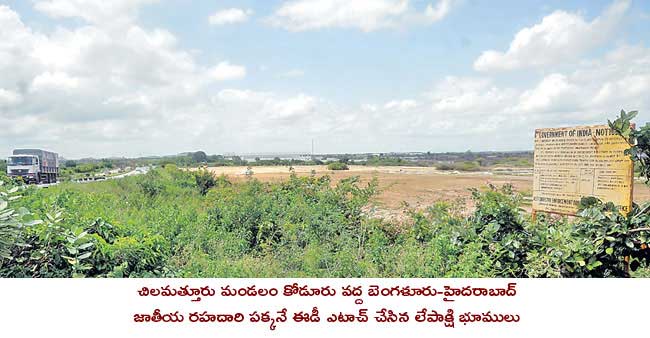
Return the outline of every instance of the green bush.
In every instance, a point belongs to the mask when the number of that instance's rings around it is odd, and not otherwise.
[[[213,173],[207,170],[203,169],[194,172],[194,177],[198,188],[201,195],[205,195],[210,188],[214,187],[217,183],[216,178]]]
[[[526,259],[526,254],[529,249],[529,234],[525,228],[526,224],[520,209],[522,199],[520,194],[514,192],[509,184],[500,188],[490,185],[487,191],[472,190],[472,195],[477,209],[470,218],[474,231],[477,236],[476,240],[482,244],[483,251],[491,257],[496,275],[504,277],[526,277],[524,266]]]
[[[25,208],[17,210],[13,208],[13,201],[19,197],[18,192],[19,188],[7,189],[3,182],[0,182],[0,268],[2,268],[5,262],[12,259],[11,250],[17,243],[21,228],[25,226],[25,217],[28,213]]]
[[[479,163],[470,161],[463,161],[465,162],[449,163],[436,164],[436,169],[446,171],[477,171],[481,170]]]
[[[328,170],[349,170],[349,169],[348,165],[342,162],[332,162],[327,165]]]
[[[142,193],[149,197],[155,197],[163,191],[165,187],[161,183],[159,178],[161,174],[156,170],[151,170],[146,174],[139,178],[138,185]]]
[[[25,228],[21,233],[21,245],[14,245],[10,259],[2,271],[2,276],[19,277],[58,277],[83,276],[86,271],[94,267],[89,263],[95,244],[93,240],[83,228],[77,227],[66,227],[62,224],[63,220],[61,211],[57,211],[53,214],[47,213],[46,221]]]
[[[4,185],[7,186],[11,184],[12,182],[11,178],[8,177],[4,172],[0,172],[0,185]]]

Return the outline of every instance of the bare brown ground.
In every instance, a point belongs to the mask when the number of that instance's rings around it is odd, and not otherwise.
[[[486,172],[474,173],[452,173],[439,171],[434,168],[424,167],[380,167],[350,166],[350,170],[342,171],[333,171],[327,170],[326,166],[295,166],[294,170],[298,176],[309,176],[314,169],[316,176],[331,175],[333,183],[351,176],[360,176],[361,183],[366,183],[374,177],[378,177],[381,192],[374,202],[380,208],[377,212],[381,216],[391,218],[399,218],[403,210],[403,202],[414,208],[421,209],[441,200],[451,201],[460,198],[467,199],[467,206],[471,208],[469,188],[481,188],[491,184],[498,186],[508,183],[512,185],[517,191],[530,193],[532,189],[532,176],[492,175]],[[267,167],[252,167],[253,177],[259,180],[267,182],[275,182],[289,179],[289,167],[279,166],[269,166]],[[245,180],[246,167],[210,167],[211,171],[218,175],[224,174],[234,181]],[[637,182],[634,187],[634,200],[638,203],[650,200],[650,189],[644,184]]]

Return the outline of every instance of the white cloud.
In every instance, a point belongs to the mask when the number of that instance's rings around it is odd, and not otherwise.
[[[0,5],[0,22],[3,28],[0,32],[0,37],[2,37],[3,43],[8,43],[5,41],[10,40],[7,42],[14,42],[20,38],[24,38],[30,34],[27,29],[22,22],[19,15],[6,5]]]
[[[593,101],[595,104],[606,105],[611,102],[615,104],[616,102],[627,101],[624,103],[631,105],[643,105],[648,103],[648,99],[644,102],[643,97],[647,96],[650,91],[650,75],[647,73],[643,74],[632,74],[624,76],[621,78],[603,83],[595,96],[594,95]]]
[[[542,112],[550,110],[561,110],[564,106],[569,107],[574,106],[580,89],[576,85],[571,83],[567,76],[559,73],[554,73],[544,77],[536,87],[523,93],[520,99],[520,103],[518,107],[527,112]]]
[[[424,12],[420,12],[412,8],[408,0],[357,0],[353,1],[345,0],[295,0],[286,2],[279,7],[268,21],[273,25],[291,31],[303,31],[327,28],[357,28],[365,32],[388,28],[395,28],[414,23],[430,23],[438,21],[445,17],[450,12],[453,0],[441,0],[433,7],[430,3]]]
[[[554,123],[564,120],[564,124],[577,123],[583,121],[591,123],[605,122],[593,120],[607,113],[615,113],[621,109],[646,111],[650,110],[650,98],[647,94],[650,90],[650,49],[640,46],[630,46],[624,45],[611,52],[601,59],[584,61],[576,70],[565,74],[557,73],[548,74],[534,87],[522,93],[518,104],[515,109],[525,113],[539,120]]]
[[[56,150],[66,157],[159,154],[168,154],[196,148],[211,152],[309,151],[311,138],[316,138],[317,150],[346,152],[359,151],[489,149],[525,149],[531,146],[531,132],[536,127],[603,123],[610,114],[622,109],[650,111],[650,49],[643,45],[622,45],[602,57],[576,62],[574,70],[563,69],[531,74],[540,77],[532,84],[502,84],[498,78],[449,76],[441,79],[425,93],[408,93],[403,97],[378,98],[362,104],[338,105],[314,93],[259,91],[243,88],[223,88],[224,80],[246,77],[246,68],[231,60],[212,65],[200,65],[193,52],[181,48],[175,36],[165,29],[143,28],[134,21],[123,21],[121,25],[85,23],[68,27],[37,31],[24,24],[18,15],[6,6],[0,7],[0,153],[21,146],[41,146]]]
[[[247,21],[249,17],[253,14],[253,11],[249,9],[230,8],[228,9],[220,10],[211,15],[208,20],[210,24],[215,25],[221,25],[239,23]]]
[[[430,4],[426,7],[425,16],[433,22],[439,21],[448,15],[452,8],[453,0],[440,0],[435,6],[435,7]]]
[[[13,91],[1,88],[0,89],[0,107],[4,107],[16,105],[22,101],[22,97],[20,94]]]
[[[629,7],[629,0],[615,0],[601,15],[590,22],[585,21],[582,15],[558,10],[543,18],[541,22],[531,27],[524,28],[516,34],[507,51],[503,52],[489,50],[482,53],[474,63],[474,68],[479,71],[498,71],[550,65],[575,60],[584,52],[606,41],[613,33]]]
[[[378,149],[389,149],[391,143],[403,143],[412,140],[430,140],[432,149],[445,150],[459,150],[459,146],[475,149],[493,150],[498,149],[526,149],[532,147],[532,135],[534,128],[602,124],[622,109],[629,110],[650,111],[650,48],[642,46],[623,45],[599,59],[582,60],[572,72],[544,74],[537,82],[530,86],[505,87],[497,85],[488,78],[460,77],[450,76],[442,79],[428,92],[424,93],[416,100],[392,100],[382,104],[367,103],[356,110],[355,121],[366,121],[357,126],[359,135],[375,135]]]
[[[210,101],[209,90],[218,79],[241,78],[246,68],[225,62],[211,68],[197,64],[192,52],[180,49],[173,34],[163,29],[144,29],[131,19],[109,24],[93,21],[69,28],[61,26],[40,32],[35,31],[25,25],[18,14],[6,6],[0,5],[0,99],[0,152],[6,152],[12,147],[40,144],[44,147],[56,149],[68,157],[98,155],[150,153],[160,151],[173,152],[200,142],[190,136],[182,146],[169,141],[171,135],[219,130],[221,121],[227,120],[217,116],[228,112],[209,113],[217,109]],[[37,136],[33,132],[34,125],[48,125]],[[197,118],[207,121],[201,128],[192,127]],[[57,6],[57,13],[73,15],[72,10],[65,12]],[[89,5],[100,6],[100,1]]]
[[[318,104],[317,99],[311,96],[300,94],[300,95],[281,101],[270,102],[267,104],[265,112],[270,119],[277,119],[284,120],[301,118],[316,113]]]
[[[213,99],[213,103],[218,104],[224,104],[241,107],[246,106],[252,107],[257,119],[261,121],[297,119],[309,115],[318,111],[321,100],[315,97],[304,94],[299,94],[295,96],[282,98],[272,93],[237,89],[222,89]]]
[[[406,100],[394,100],[387,102],[384,106],[384,108],[390,110],[395,109],[400,111],[404,111],[415,108],[417,106],[417,102],[414,100],[408,99]]]
[[[46,72],[39,75],[34,78],[31,84],[30,91],[52,90],[70,90],[79,87],[80,82],[78,78],[74,78],[63,72]]]
[[[219,81],[231,80],[244,78],[246,75],[246,69],[244,66],[234,65],[230,64],[227,60],[223,62],[221,62],[210,70],[210,75],[212,79]]]
[[[137,109],[139,107],[148,108],[153,105],[152,99],[146,95],[142,94],[129,95],[125,95],[111,96],[101,103],[104,105],[113,106],[129,107],[133,109]]]
[[[623,45],[605,56],[602,60],[597,60],[587,63],[585,69],[581,69],[571,74],[574,81],[585,84],[591,90],[585,98],[587,106],[593,110],[599,107],[620,106],[621,108],[638,109],[643,112],[650,111],[650,64],[650,48],[640,46],[633,46]]]
[[[92,23],[102,24],[119,22],[132,19],[136,14],[139,7],[143,5],[154,3],[159,0],[57,0],[34,0],[34,4],[35,9],[55,18],[77,17]]]
[[[429,99],[433,110],[446,114],[454,114],[454,116],[463,116],[475,114],[477,111],[484,112],[488,112],[492,110],[497,110],[510,103],[516,96],[516,90],[508,88],[500,88],[492,84],[490,80],[486,78],[468,78],[448,76],[436,86],[434,90],[426,95]]]
[[[229,89],[222,89],[217,95],[218,100],[225,102],[248,102],[255,101],[257,102],[265,99],[270,96],[268,93],[264,93],[256,92],[251,90]]]

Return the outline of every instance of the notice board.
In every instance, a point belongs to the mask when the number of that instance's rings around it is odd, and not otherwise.
[[[581,198],[587,196],[594,196],[606,202],[612,202],[617,205],[623,214],[627,214],[632,208],[633,170],[633,161],[623,152],[630,147],[626,140],[617,134],[606,125],[563,128],[537,129],[535,133],[533,196],[533,211],[540,211],[571,215],[575,215]]]

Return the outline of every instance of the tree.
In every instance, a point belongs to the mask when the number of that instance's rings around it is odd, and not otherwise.
[[[207,161],[209,162],[213,162],[222,161],[224,160],[224,156],[222,155],[210,155],[207,157]]]
[[[208,157],[207,156],[205,152],[201,151],[197,151],[192,154],[192,160],[194,163],[198,163],[207,162]]]
[[[213,172],[203,169],[194,173],[195,180],[201,194],[202,195],[206,195],[210,188],[215,187],[217,180]]]
[[[77,165],[77,161],[72,160],[68,160],[64,162],[66,163],[64,164],[66,168],[75,168]]]
[[[233,156],[232,159],[233,164],[238,166],[245,165],[246,163],[246,161],[242,160],[241,157],[237,156]]]
[[[106,168],[111,169],[113,168],[113,164],[111,160],[109,159],[102,159],[100,163],[101,168]]]

